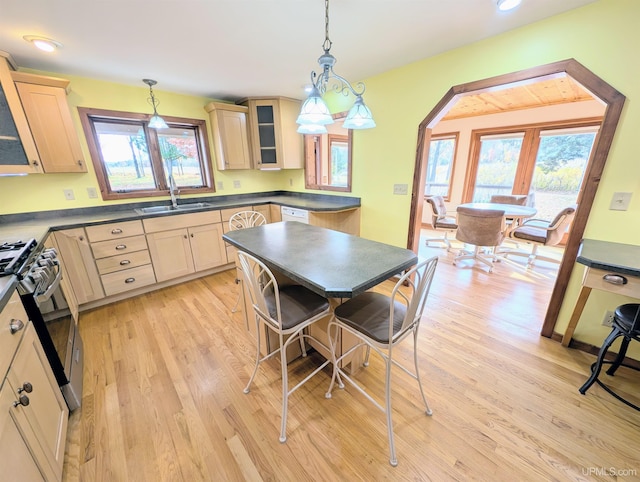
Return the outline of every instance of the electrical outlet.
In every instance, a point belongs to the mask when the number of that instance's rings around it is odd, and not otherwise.
[[[64,189],[63,191],[65,199],[68,200],[73,200],[75,199],[74,192],[72,189]]]
[[[293,186],[293,180],[291,177],[289,180],[289,185],[292,186]]]
[[[87,193],[89,198],[96,198],[98,197],[96,188],[94,187],[87,187]]]
[[[614,312],[610,311],[606,311],[602,321],[602,325],[608,327],[612,327],[614,315]]]
[[[237,189],[241,187],[241,185],[240,180],[234,180],[233,183],[233,187]]]
[[[223,181],[217,181],[217,188],[218,190],[222,190],[224,189],[224,185]]]

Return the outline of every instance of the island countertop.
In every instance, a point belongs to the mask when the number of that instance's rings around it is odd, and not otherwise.
[[[331,298],[351,298],[412,266],[418,262],[418,256],[409,250],[336,231],[293,221],[287,221],[227,232],[223,237],[230,244],[260,259],[271,268],[280,272],[298,283],[323,296]]]

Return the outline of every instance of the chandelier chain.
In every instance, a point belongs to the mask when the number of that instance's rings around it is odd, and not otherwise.
[[[329,0],[325,0],[325,39],[323,44],[323,48],[327,53],[331,49],[332,43],[330,39],[329,38]]]

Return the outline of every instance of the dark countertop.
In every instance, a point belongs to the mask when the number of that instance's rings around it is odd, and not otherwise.
[[[354,197],[304,193],[296,193],[284,191],[272,191],[272,192],[193,198],[179,200],[178,204],[187,204],[191,202],[206,202],[212,206],[200,209],[149,214],[140,214],[134,209],[152,206],[167,205],[169,201],[142,202],[85,208],[4,215],[0,216],[0,242],[22,240],[34,238],[39,242],[43,242],[49,231],[53,231],[99,224],[108,222],[123,221],[204,211],[256,205],[272,204],[283,205],[313,211],[338,211],[360,207],[360,198]]]
[[[142,202],[85,208],[0,215],[0,243],[35,238],[39,243],[43,243],[50,231],[67,229],[118,221],[124,221],[205,211],[256,205],[273,204],[282,205],[319,212],[340,211],[360,207],[360,198],[354,197],[280,191],[271,192],[183,199],[179,200],[178,204],[187,204],[191,202],[208,202],[211,206],[200,209],[149,214],[140,214],[134,209],[151,206],[167,205],[169,201]],[[15,276],[0,277],[0,311],[4,308],[17,283]]]
[[[270,267],[322,296],[334,298],[351,298],[412,266],[418,262],[418,256],[409,250],[336,231],[292,221],[287,221],[227,232],[222,238],[232,245],[257,257]]]
[[[588,239],[583,239],[578,253],[577,262],[592,268],[599,269],[632,276],[640,276],[640,246]]]

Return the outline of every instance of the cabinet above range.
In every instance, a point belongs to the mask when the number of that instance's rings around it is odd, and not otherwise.
[[[0,174],[64,173],[77,172],[88,172],[66,98],[69,80],[36,75],[12,70],[13,65],[11,59],[0,52]]]

